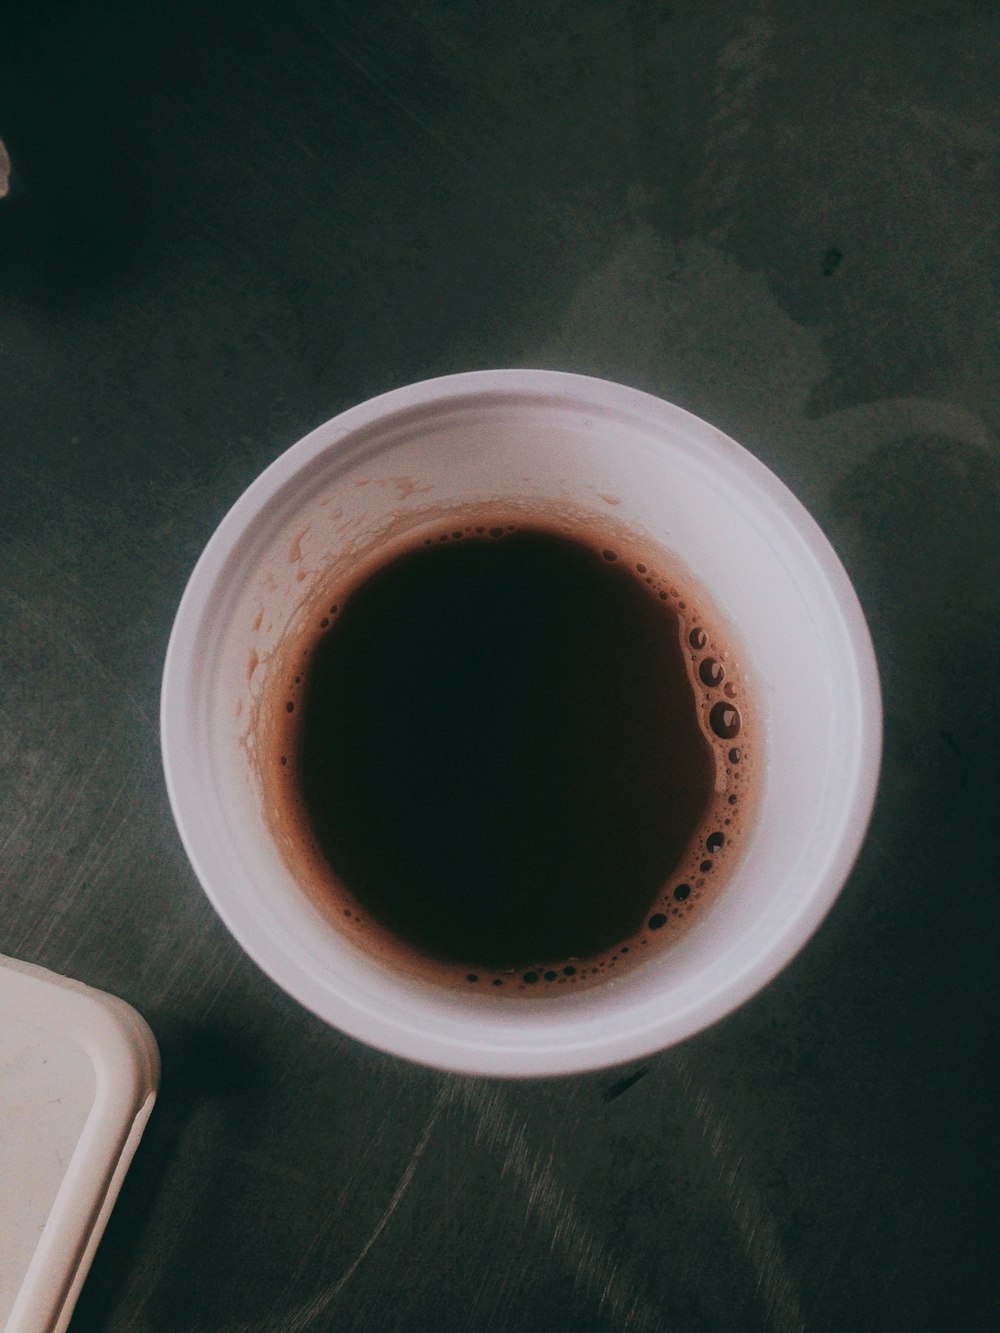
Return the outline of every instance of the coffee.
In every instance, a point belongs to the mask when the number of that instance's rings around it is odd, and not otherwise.
[[[267,804],[286,858],[316,904],[371,951],[411,973],[502,994],[552,992],[615,975],[677,936],[723,882],[737,857],[753,798],[754,710],[725,629],[700,592],[655,549],[645,550],[608,524],[561,521],[551,516],[483,512],[416,528],[325,589],[322,602],[311,604],[273,675],[265,698],[270,724],[261,766]]]

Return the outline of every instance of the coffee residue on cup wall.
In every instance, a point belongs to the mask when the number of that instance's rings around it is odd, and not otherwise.
[[[434,488],[428,484],[420,484],[409,476],[394,476],[381,478],[360,478],[354,482],[355,488],[364,488],[372,484],[382,488],[394,486],[400,499],[405,500],[414,494],[422,494],[431,492]]]

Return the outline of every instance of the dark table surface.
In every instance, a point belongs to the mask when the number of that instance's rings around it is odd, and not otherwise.
[[[576,3],[346,0],[72,4],[34,2],[0,8],[0,130],[13,162],[12,192],[0,202],[0,949],[125,996],[150,1020],[163,1054],[162,1093],[79,1302],[72,1329],[220,1333],[238,1330],[901,1330],[997,1328],[994,1107],[990,1095],[997,1010],[997,805],[1000,512],[997,282],[1000,10],[985,3],[783,0],[580,0]],[[699,1037],[639,1065],[571,1079],[504,1084],[436,1074],[363,1048],[296,1007],[240,953],[202,895],[172,827],[159,764],[156,706],[166,637],[189,570],[223,512],[269,460],[320,421],[374,393],[437,373],[510,364],[569,369],[616,379],[678,402],[732,434],[774,469],[815,512],[854,578],[872,627],[886,694],[885,766],[870,838],[834,912],[794,964],[750,1005]]]

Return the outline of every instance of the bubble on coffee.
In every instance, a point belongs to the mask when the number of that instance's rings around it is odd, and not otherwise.
[[[713,657],[707,657],[701,660],[698,670],[699,678],[703,685],[713,688],[720,686],[725,678],[725,671],[721,663]]]
[[[710,725],[716,736],[723,740],[730,740],[740,733],[742,722],[740,712],[734,705],[720,702],[712,707],[709,716]]]
[[[604,982],[664,953],[709,908],[737,867],[758,796],[758,717],[735,636],[698,585],[660,548],[595,517],[537,512],[488,513],[483,505],[466,514],[432,518],[360,560],[350,575],[316,590],[274,661],[261,698],[267,743],[259,748],[259,772],[266,807],[286,862],[317,908],[364,951],[421,979],[496,996],[563,994]],[[420,790],[421,773],[466,815],[475,799],[462,790],[497,764],[510,766],[516,747],[503,735],[497,753],[459,746],[438,720],[418,718],[423,690],[447,695],[434,673],[447,675],[449,656],[459,664],[484,602],[493,605],[497,680],[490,680],[489,648],[482,646],[484,700],[492,688],[504,719],[505,667],[518,660],[509,640],[518,635],[518,596],[496,611],[505,576],[493,569],[477,599],[474,580],[452,582],[468,605],[446,618],[430,607],[431,633],[451,639],[451,650],[437,642],[425,682],[418,654],[408,663],[404,711],[366,740],[326,716],[323,734],[352,755],[353,772],[335,774],[330,799],[348,804],[351,820],[369,821],[362,836],[316,812],[319,799],[309,784],[310,727],[317,724],[316,683],[354,634],[373,663],[380,663],[378,615],[366,630],[358,617],[372,597],[384,596],[419,638],[420,608],[407,607],[404,587],[391,591],[393,577],[428,594],[418,575],[420,562],[446,561],[448,549],[510,551],[512,569],[525,573],[527,557],[588,568],[587,577],[614,579],[650,610],[638,636],[655,631],[673,644],[685,701],[669,705],[690,724],[681,748],[703,754],[699,795],[689,810],[682,840],[661,864],[653,854],[668,801],[629,791],[621,751],[602,736],[596,707],[583,720],[594,731],[593,764],[578,746],[568,772],[549,771],[547,755],[527,751],[525,771],[485,785],[489,800],[507,808],[493,812],[474,835],[462,819],[427,828],[435,801]],[[612,642],[593,660],[609,691],[626,688],[633,671],[649,676],[649,668],[617,657],[636,651],[635,634],[618,655]],[[437,867],[438,886],[426,866],[413,881],[419,893],[434,896],[423,924],[400,906],[407,893],[385,888],[396,876],[404,886],[419,855]],[[603,802],[615,807],[615,818],[641,846],[634,855],[592,823]],[[504,831],[530,848],[515,864],[532,883],[504,885]],[[394,791],[388,801],[378,782],[394,764],[412,772],[413,809]],[[535,798],[551,821],[568,820],[562,831],[513,829],[505,820],[531,825]],[[559,873],[559,846],[571,870],[548,909],[537,905]],[[359,671],[346,682],[359,693],[347,707],[374,708]],[[358,785],[393,814],[382,822],[364,811]],[[390,709],[398,681],[391,671],[380,678],[381,708]],[[548,801],[546,789],[584,790],[577,804]],[[684,775],[657,775],[650,790],[663,795]],[[644,678],[637,694],[659,706],[653,684]],[[591,875],[588,860],[608,860],[602,876]],[[523,649],[538,652],[547,641],[543,632]],[[628,901],[620,912],[603,899],[615,894]],[[531,866],[530,839],[537,834],[538,863]],[[648,765],[671,766],[652,749]],[[624,721],[642,740],[642,726],[626,715]],[[582,884],[575,900],[571,875],[578,870]],[[334,672],[329,678],[339,690],[348,678]],[[618,863],[633,882],[618,884]],[[606,921],[605,937],[592,923]],[[379,751],[365,758],[366,743]]]

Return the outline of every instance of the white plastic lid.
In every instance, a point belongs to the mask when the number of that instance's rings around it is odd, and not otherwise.
[[[0,956],[0,1326],[8,1333],[41,1333],[65,1328],[154,1101],[159,1077],[159,1057],[154,1037],[145,1021],[126,1002],[33,965]]]

